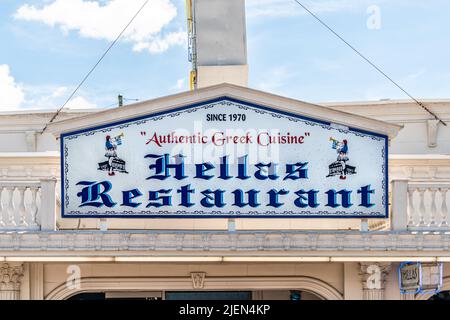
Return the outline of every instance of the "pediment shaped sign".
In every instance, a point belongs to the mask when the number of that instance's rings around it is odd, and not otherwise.
[[[380,134],[334,125],[327,122],[227,97],[222,97],[195,104],[77,131],[61,134],[62,201],[63,217],[165,217],[169,218],[180,217],[198,218],[243,217],[383,218],[387,216],[388,191],[387,164],[388,137]]]

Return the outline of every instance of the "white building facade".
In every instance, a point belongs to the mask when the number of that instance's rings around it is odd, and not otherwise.
[[[303,292],[303,299],[426,299],[432,294],[400,295],[397,267],[404,261],[444,262],[443,290],[450,290],[446,260],[450,260],[447,198],[450,181],[449,129],[435,120],[413,103],[392,101],[317,106],[241,87],[224,84],[105,111],[66,111],[44,134],[40,133],[53,112],[5,113],[0,115],[1,140],[0,169],[1,174],[0,257],[3,280],[0,284],[0,294],[3,299],[66,299],[84,293],[101,294],[105,297],[125,297],[170,298],[195,296],[196,292],[214,295],[239,294],[242,298],[265,299],[288,299],[293,291]],[[299,114],[385,133],[390,136],[389,161],[390,202],[388,219],[367,219],[239,218],[195,219],[163,218],[121,219],[61,218],[59,134],[64,131],[88,127],[95,123],[104,123],[224,96],[286,110],[298,110]],[[434,101],[427,104],[446,122],[450,117],[449,102]],[[377,266],[380,276],[380,286],[374,289],[367,280],[373,275],[373,265]]]
[[[55,111],[0,112],[0,276],[0,299],[113,299],[117,298],[160,299],[289,299],[296,295],[305,300],[402,299],[429,299],[432,293],[400,294],[397,268],[403,262],[443,263],[442,291],[450,290],[450,230],[449,226],[450,182],[450,129],[415,103],[407,101],[311,104],[246,88],[248,68],[246,58],[244,1],[236,0],[226,2],[208,1],[209,8],[200,0],[188,6],[189,36],[199,42],[189,49],[193,62],[192,83],[196,90],[107,110],[63,110],[52,124],[44,131]],[[62,192],[61,141],[61,134],[109,124],[192,105],[198,105],[218,98],[231,99],[293,115],[327,122],[338,128],[352,128],[385,136],[389,141],[387,182],[389,192],[384,199],[388,209],[388,218],[241,218],[237,217],[199,218],[112,218],[62,217],[62,208],[66,202]],[[445,124],[450,122],[450,101],[423,101]],[[224,5],[242,14],[234,15],[241,22],[234,29],[219,19],[221,10],[211,10]],[[215,39],[226,39],[227,51],[208,42],[208,34],[201,34],[205,30],[213,31]],[[178,117],[169,124],[175,128],[185,127],[187,118]],[[89,158],[93,148],[79,151],[79,162]],[[217,19],[201,21],[204,8],[211,14],[217,14]]]

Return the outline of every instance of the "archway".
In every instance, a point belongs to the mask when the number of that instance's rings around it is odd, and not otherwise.
[[[80,279],[80,284],[79,289],[68,288],[65,283],[63,283],[50,292],[45,299],[48,300],[63,300],[82,292],[122,292],[145,291],[155,291],[159,290],[170,291],[193,291],[193,284],[191,278],[185,277],[159,278],[125,277],[93,277]],[[299,277],[207,277],[201,290],[210,291],[251,290],[251,291],[274,290],[297,290],[307,292],[326,300],[343,300],[343,295],[335,288],[329,284],[319,279],[301,276]]]
[[[446,301],[450,301],[450,291],[448,290],[443,290],[445,291],[440,291],[440,292],[430,297],[428,300],[435,300]]]
[[[444,277],[442,283],[442,285],[441,292],[450,291],[450,277]],[[429,293],[420,293],[416,295],[415,299],[418,300],[428,300],[434,296],[436,295]]]

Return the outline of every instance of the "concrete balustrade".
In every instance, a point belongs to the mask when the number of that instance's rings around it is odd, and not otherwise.
[[[0,182],[0,231],[17,230],[44,230],[48,231],[55,230],[56,212],[56,193],[55,189],[56,179],[45,179],[38,182],[10,181]]]
[[[442,182],[425,183],[419,182],[413,182],[406,180],[394,180],[392,183],[392,215],[391,220],[393,230],[403,231],[440,232],[450,231],[449,220],[449,210],[448,206],[450,199],[450,183]]]
[[[386,231],[391,230],[395,231],[430,232],[438,233],[450,231],[449,211],[450,197],[450,183],[441,182],[429,183],[412,182],[405,179],[401,180],[393,180],[391,186],[390,228],[386,220],[378,219],[369,222],[369,231]],[[12,181],[0,181],[0,231],[56,231],[56,218],[59,214],[56,210],[56,179],[50,178],[36,182]]]
[[[408,207],[407,222],[409,230],[428,231],[450,231],[449,222],[449,211],[448,204],[450,200],[450,183],[408,183]]]

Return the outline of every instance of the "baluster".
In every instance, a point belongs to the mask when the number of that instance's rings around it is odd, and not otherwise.
[[[441,198],[442,196],[441,211],[441,215],[442,215],[440,227],[447,228],[449,227],[447,220],[448,220],[448,212],[447,201],[446,196],[447,198],[447,193],[448,189],[446,188],[440,188]]]
[[[30,187],[31,200],[30,207],[30,219],[29,226],[34,227],[38,226],[37,225],[37,208],[38,210],[37,201],[37,196],[38,188],[36,187]]]
[[[420,200],[419,211],[419,227],[424,227],[425,225],[424,215],[425,213],[425,205],[424,196],[426,189],[424,188],[419,188],[419,196]]]
[[[36,204],[37,208],[36,219],[37,224],[39,228],[41,227],[42,217],[42,187],[40,186],[37,191],[36,196]]]
[[[408,188],[408,202],[409,206],[408,213],[408,219],[407,226],[409,227],[414,226],[414,219],[416,211],[416,208],[413,201],[414,197],[415,189],[412,189]]]
[[[436,193],[437,189],[436,188],[432,188],[428,191],[430,191],[431,199],[430,217],[430,221],[429,225],[431,228],[435,228],[437,227],[436,218],[437,213],[436,198]]]
[[[16,211],[18,216],[19,226],[24,227],[28,226],[26,219],[25,197],[25,193],[26,187],[17,187],[19,198],[18,196],[18,207]]]
[[[4,218],[5,212],[5,206],[3,204],[2,197],[4,188],[2,187],[0,187],[0,228],[6,226]]]
[[[8,196],[8,198],[6,207],[7,217],[8,215],[7,222],[7,227],[15,227],[16,225],[16,223],[14,215],[14,192],[15,188],[13,187],[6,187],[5,189]]]

